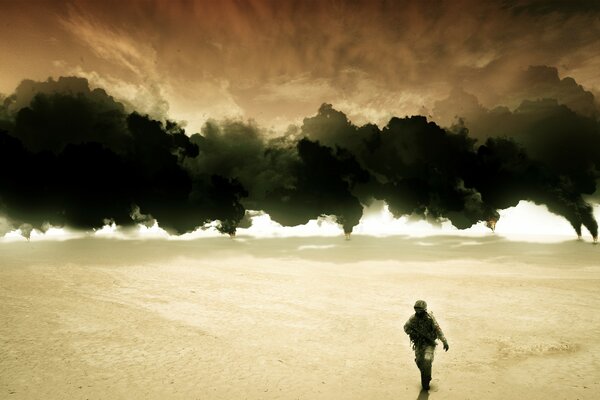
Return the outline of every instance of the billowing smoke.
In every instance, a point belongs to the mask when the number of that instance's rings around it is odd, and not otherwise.
[[[497,208],[504,208],[524,199],[547,205],[549,210],[566,218],[580,236],[582,224],[596,237],[597,225],[592,214],[592,206],[583,199],[595,194],[600,162],[600,125],[598,108],[593,95],[584,89],[571,78],[559,79],[556,69],[544,66],[529,67],[513,84],[512,90],[505,91],[501,96],[505,103],[515,107],[499,106],[489,109],[481,105],[475,96],[460,90],[454,90],[448,98],[437,103],[433,116],[449,124],[454,117],[454,123],[469,127],[469,135],[483,142],[478,152],[478,167],[472,170],[480,173],[476,184],[485,201]],[[458,109],[458,113],[452,116],[452,108]],[[511,142],[499,138],[510,138]]]
[[[199,147],[199,156],[185,160],[185,166],[192,176],[201,177],[210,174],[219,174],[239,181],[250,195],[242,201],[248,209],[265,211],[276,221],[283,225],[299,225],[321,216],[333,215],[348,234],[362,217],[362,205],[351,191],[358,183],[367,182],[369,178],[368,172],[361,168],[352,153],[342,148],[332,148],[293,132],[289,132],[287,136],[267,139],[267,135],[254,125],[231,121],[220,124],[210,122],[206,124],[201,134],[192,135],[191,142]]]
[[[299,225],[321,216],[332,216],[348,235],[359,222],[364,206],[375,200],[384,200],[395,217],[408,216],[436,223],[447,220],[461,230],[482,221],[493,227],[501,210],[524,200],[546,205],[550,211],[566,218],[580,237],[583,225],[597,238],[597,225],[586,197],[595,194],[600,160],[600,130],[593,96],[567,78],[561,80],[548,68],[528,70],[523,81],[534,98],[524,99],[513,109],[507,107],[485,108],[475,96],[456,89],[448,100],[439,102],[433,114],[446,122],[441,126],[422,116],[393,118],[382,128],[372,124],[356,126],[330,104],[323,104],[315,115],[305,119],[300,127],[292,127],[281,137],[250,122],[230,121],[208,121],[200,132],[189,136],[179,124],[127,111],[125,107],[101,89],[91,90],[85,79],[67,78],[41,83],[25,81],[14,95],[4,98],[0,112],[0,209],[5,218],[24,232],[55,226],[68,226],[88,230],[113,222],[119,225],[152,224],[155,220],[166,230],[180,235],[216,220],[219,231],[232,235],[245,220],[246,210],[264,211],[282,225]],[[534,97],[550,95],[552,99]]]
[[[346,148],[356,155],[363,168],[373,177],[363,185],[358,187],[356,192],[366,204],[372,198],[385,201],[395,216],[410,215],[426,218],[433,223],[447,217],[457,228],[467,228],[479,221],[498,216],[483,203],[475,190],[464,186],[465,171],[472,167],[476,154],[474,148],[475,141],[467,136],[466,132],[450,133],[424,117],[394,118],[381,130],[375,125],[357,127],[350,123],[344,114],[335,110],[329,105],[323,105],[315,117],[305,119],[302,129],[307,136],[341,148]]]
[[[220,229],[227,233],[245,214],[239,200],[247,194],[238,182],[216,175],[212,175],[195,179],[182,167],[183,160],[198,155],[198,149],[179,126],[169,121],[164,123],[136,113],[127,114],[121,105],[100,89],[90,90],[85,80],[74,78],[62,78],[63,83],[73,80],[79,84],[76,92],[60,90],[36,93],[29,102],[10,113],[10,103],[7,108],[12,118],[1,125],[7,130],[0,132],[0,185],[1,207],[4,214],[18,225],[22,224],[43,230],[50,224],[54,226],[68,226],[84,229],[98,228],[110,221],[120,225],[134,224],[142,216],[157,219],[165,230],[175,233],[189,232],[208,221],[221,220]],[[36,85],[27,83],[34,90]],[[19,101],[13,97],[10,101]]]
[[[312,141],[306,138],[302,138],[297,143],[294,150],[297,154],[298,158],[289,165],[289,175],[292,179],[291,184],[273,187],[267,194],[263,208],[277,221],[285,225],[294,225],[303,224],[321,215],[333,215],[342,227],[345,233],[349,234],[362,216],[362,206],[357,197],[352,194],[352,190],[357,183],[367,182],[369,178],[368,172],[362,169],[352,154],[342,148],[333,149],[322,145],[317,141]]]
[[[514,206],[523,199],[546,205],[550,211],[565,218],[574,228],[578,236],[581,236],[581,225],[585,226],[595,239],[597,235],[598,227],[592,213],[592,207],[583,200],[581,190],[567,175],[558,174],[545,164],[529,158],[524,148],[518,145],[514,140],[506,138],[492,138],[487,140],[485,144],[479,147],[476,167],[471,169],[466,182],[476,188],[481,195],[483,202],[492,209],[502,209]]]

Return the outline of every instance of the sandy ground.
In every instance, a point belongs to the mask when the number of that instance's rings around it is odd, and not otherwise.
[[[439,237],[415,239],[354,237],[350,242],[339,238],[265,239],[206,239],[187,242],[85,239],[62,242],[12,243],[0,244],[0,399],[525,399],[600,399],[600,247],[588,243],[534,244],[508,242],[492,236],[484,238]],[[417,298],[427,299],[452,347],[447,354],[437,348],[431,392],[420,392],[418,373],[403,327]]]

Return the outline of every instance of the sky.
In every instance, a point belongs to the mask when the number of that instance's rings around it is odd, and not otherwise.
[[[292,133],[331,147],[342,145],[355,155],[361,167],[372,176],[387,175],[378,182],[398,186],[397,177],[344,138],[328,135],[337,129],[354,131],[366,123],[376,124],[382,135],[397,128],[388,124],[391,118],[421,115],[447,129],[465,128],[476,141],[473,152],[489,138],[514,137],[535,163],[544,163],[563,192],[549,194],[549,184],[506,201],[484,184],[488,177],[464,177],[456,180],[468,221],[498,219],[497,210],[514,207],[521,201],[543,206],[569,219],[587,220],[578,214],[592,215],[600,154],[598,129],[600,80],[600,3],[592,1],[251,1],[47,1],[1,2],[0,43],[0,94],[6,99],[7,120],[16,120],[14,133],[32,152],[47,150],[41,139],[19,125],[18,113],[30,105],[37,92],[72,91],[82,83],[64,82],[44,86],[40,82],[74,76],[85,79],[84,95],[99,98],[92,89],[101,88],[109,95],[101,100],[119,113],[136,111],[158,121],[172,120],[185,129],[187,137],[200,133],[191,146],[200,144],[200,157],[179,162],[193,179],[208,171],[239,180],[248,193],[245,209],[256,209],[275,181],[287,188],[282,176],[250,182],[251,173],[223,167],[223,159],[249,158],[246,149],[218,158],[211,154],[232,150],[229,141],[267,147],[266,140]],[[468,224],[444,204],[436,215],[431,194],[426,202],[409,210],[402,204],[391,208],[395,217],[413,212],[432,219],[450,218],[454,224]],[[152,198],[143,211],[147,224],[160,213],[167,215],[177,206]],[[352,185],[365,183],[355,169],[347,192],[365,207],[369,196],[358,195]],[[487,209],[474,212],[467,207],[482,196]],[[180,218],[172,224],[177,233],[192,230]],[[375,197],[392,203],[393,195],[384,190]],[[323,122],[337,117],[348,120],[333,127]],[[87,227],[91,224],[76,216],[66,220]],[[564,210],[564,198],[577,205],[575,211]],[[59,153],[70,139],[48,148]],[[442,141],[431,146],[444,149],[454,146]],[[314,171],[308,167],[297,174],[307,176]],[[253,134],[266,139],[246,142]],[[110,141],[113,150],[125,145]],[[282,219],[284,226],[297,220]],[[557,148],[568,155],[559,158]],[[23,222],[22,213],[12,219]],[[335,201],[346,199],[338,193]],[[235,195],[244,198],[242,189]],[[518,191],[518,185],[506,190]],[[105,217],[120,220],[112,214]]]
[[[556,68],[561,78],[570,77],[596,95],[600,90],[600,37],[599,3],[592,1],[274,1],[42,1],[2,2],[1,44],[0,93],[11,94],[22,79],[44,80],[50,77],[73,75],[87,77],[92,84],[134,104],[137,109],[157,113],[168,113],[171,118],[187,121],[191,130],[198,131],[206,119],[236,116],[251,118],[268,127],[283,128],[315,112],[322,102],[331,103],[357,123],[372,122],[383,124],[392,116],[432,113],[436,101],[444,99],[457,87],[475,95],[487,109],[506,102],[505,90],[518,82],[519,73],[531,65],[544,65]]]

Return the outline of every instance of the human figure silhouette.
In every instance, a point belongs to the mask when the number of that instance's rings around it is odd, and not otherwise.
[[[429,390],[431,378],[432,364],[434,357],[435,348],[437,344],[435,340],[439,339],[443,344],[444,350],[448,351],[449,347],[448,343],[441,329],[432,314],[427,312],[427,306],[426,302],[422,300],[418,300],[414,306],[415,314],[411,316],[404,326],[404,331],[408,334],[413,348],[415,352],[415,361],[421,373],[421,382],[423,390]]]

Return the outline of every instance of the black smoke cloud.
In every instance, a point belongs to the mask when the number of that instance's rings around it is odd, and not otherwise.
[[[231,121],[220,124],[210,122],[206,124],[201,134],[192,135],[190,140],[200,148],[198,157],[186,159],[185,166],[192,176],[199,177],[216,174],[237,180],[248,190],[248,196],[243,202],[248,209],[265,211],[280,224],[289,226],[302,224],[324,215],[333,215],[346,232],[350,233],[362,216],[362,205],[352,192],[356,184],[369,181],[369,173],[361,168],[353,155],[345,149],[329,147],[295,132],[289,132],[286,136],[267,139],[267,134],[254,125]]]
[[[549,69],[538,69],[541,84],[532,84],[533,99],[523,101],[514,110],[507,107],[484,108],[476,97],[458,89],[448,100],[439,102],[434,112],[454,124],[444,128],[422,116],[392,118],[384,128],[371,124],[356,126],[330,105],[324,103],[315,115],[304,119],[303,124],[279,137],[252,123],[209,121],[199,133],[188,136],[178,124],[129,111],[100,88],[91,90],[85,78],[66,78],[40,83],[25,81],[15,94],[4,99],[0,112],[0,208],[5,216],[24,231],[52,226],[69,226],[87,230],[100,227],[111,221],[119,225],[157,222],[170,233],[185,233],[216,220],[219,231],[233,235],[238,227],[247,222],[246,210],[262,210],[283,225],[299,225],[321,216],[332,216],[348,234],[362,217],[363,207],[375,200],[384,200],[397,218],[404,215],[436,222],[448,220],[461,230],[481,221],[494,222],[499,218],[498,210],[516,205],[522,199],[540,204],[569,221],[579,236],[583,225],[596,237],[598,226],[584,197],[595,193],[600,160],[600,129],[596,118],[594,97],[570,80],[559,80]],[[559,99],[534,98],[541,93],[550,93]]]
[[[346,148],[356,155],[362,167],[372,175],[371,179],[362,181],[356,191],[365,205],[373,198],[386,201],[395,217],[410,215],[426,218],[433,223],[447,217],[457,228],[467,228],[479,221],[497,218],[497,214],[482,203],[474,189],[465,187],[462,177],[472,165],[475,157],[474,146],[475,141],[462,132],[456,134],[450,133],[424,117],[394,118],[381,130],[376,125],[354,126],[343,113],[335,110],[329,105],[323,105],[316,116],[304,120],[303,131],[308,137],[337,147]]]
[[[592,206],[583,199],[581,190],[568,175],[557,173],[543,163],[531,159],[527,154],[524,148],[510,138],[490,138],[479,148],[476,163],[476,168],[471,169],[466,179],[467,184],[476,188],[480,194],[483,202],[489,207],[496,210],[514,206],[523,199],[546,205],[550,211],[565,218],[572,226],[579,237],[582,233],[581,229],[582,225],[586,227],[595,239],[598,234],[598,227],[592,212]]]
[[[505,105],[489,109],[481,105],[477,97],[460,89],[454,90],[448,98],[435,104],[434,116],[448,124],[453,118],[456,125],[469,128],[469,135],[485,143],[478,150],[478,167],[472,170],[481,173],[473,182],[485,201],[497,209],[515,205],[520,199],[527,199],[548,206],[549,210],[566,218],[580,236],[582,225],[586,226],[593,236],[597,236],[597,225],[592,214],[592,207],[583,199],[595,194],[600,163],[600,127],[597,104],[592,94],[584,89],[571,78],[559,79],[556,69],[544,66],[536,66],[524,71],[513,89],[505,93],[503,98],[504,104],[518,104],[512,109]]]
[[[141,219],[157,219],[163,228],[174,233],[188,232],[207,222],[215,220],[222,221],[219,228],[228,233],[231,229],[230,225],[243,217],[244,212],[238,200],[247,194],[236,181],[213,175],[194,180],[182,166],[182,160],[198,155],[198,149],[177,125],[168,121],[164,123],[136,113],[125,113],[123,106],[100,89],[90,90],[86,80],[79,78],[62,78],[49,91],[46,83],[41,84],[42,89],[20,108],[10,109],[20,99],[15,96],[8,98],[5,107],[10,118],[2,123],[5,130],[0,133],[0,154],[2,173],[0,183],[1,208],[5,215],[17,224],[25,224],[43,230],[48,224],[86,229],[98,228],[111,221],[121,225],[130,225]],[[26,85],[35,90],[35,85],[28,81]]]
[[[299,158],[289,166],[289,172],[292,179],[292,185],[278,186],[269,191],[265,200],[265,210],[277,221],[287,225],[294,225],[303,224],[321,215],[333,215],[338,223],[342,226],[345,233],[350,234],[362,216],[362,206],[359,200],[352,193],[352,189],[359,183],[363,183],[369,180],[369,173],[362,168],[351,153],[342,148],[333,149],[322,145],[317,141],[312,141],[306,138],[301,138],[295,148]]]

